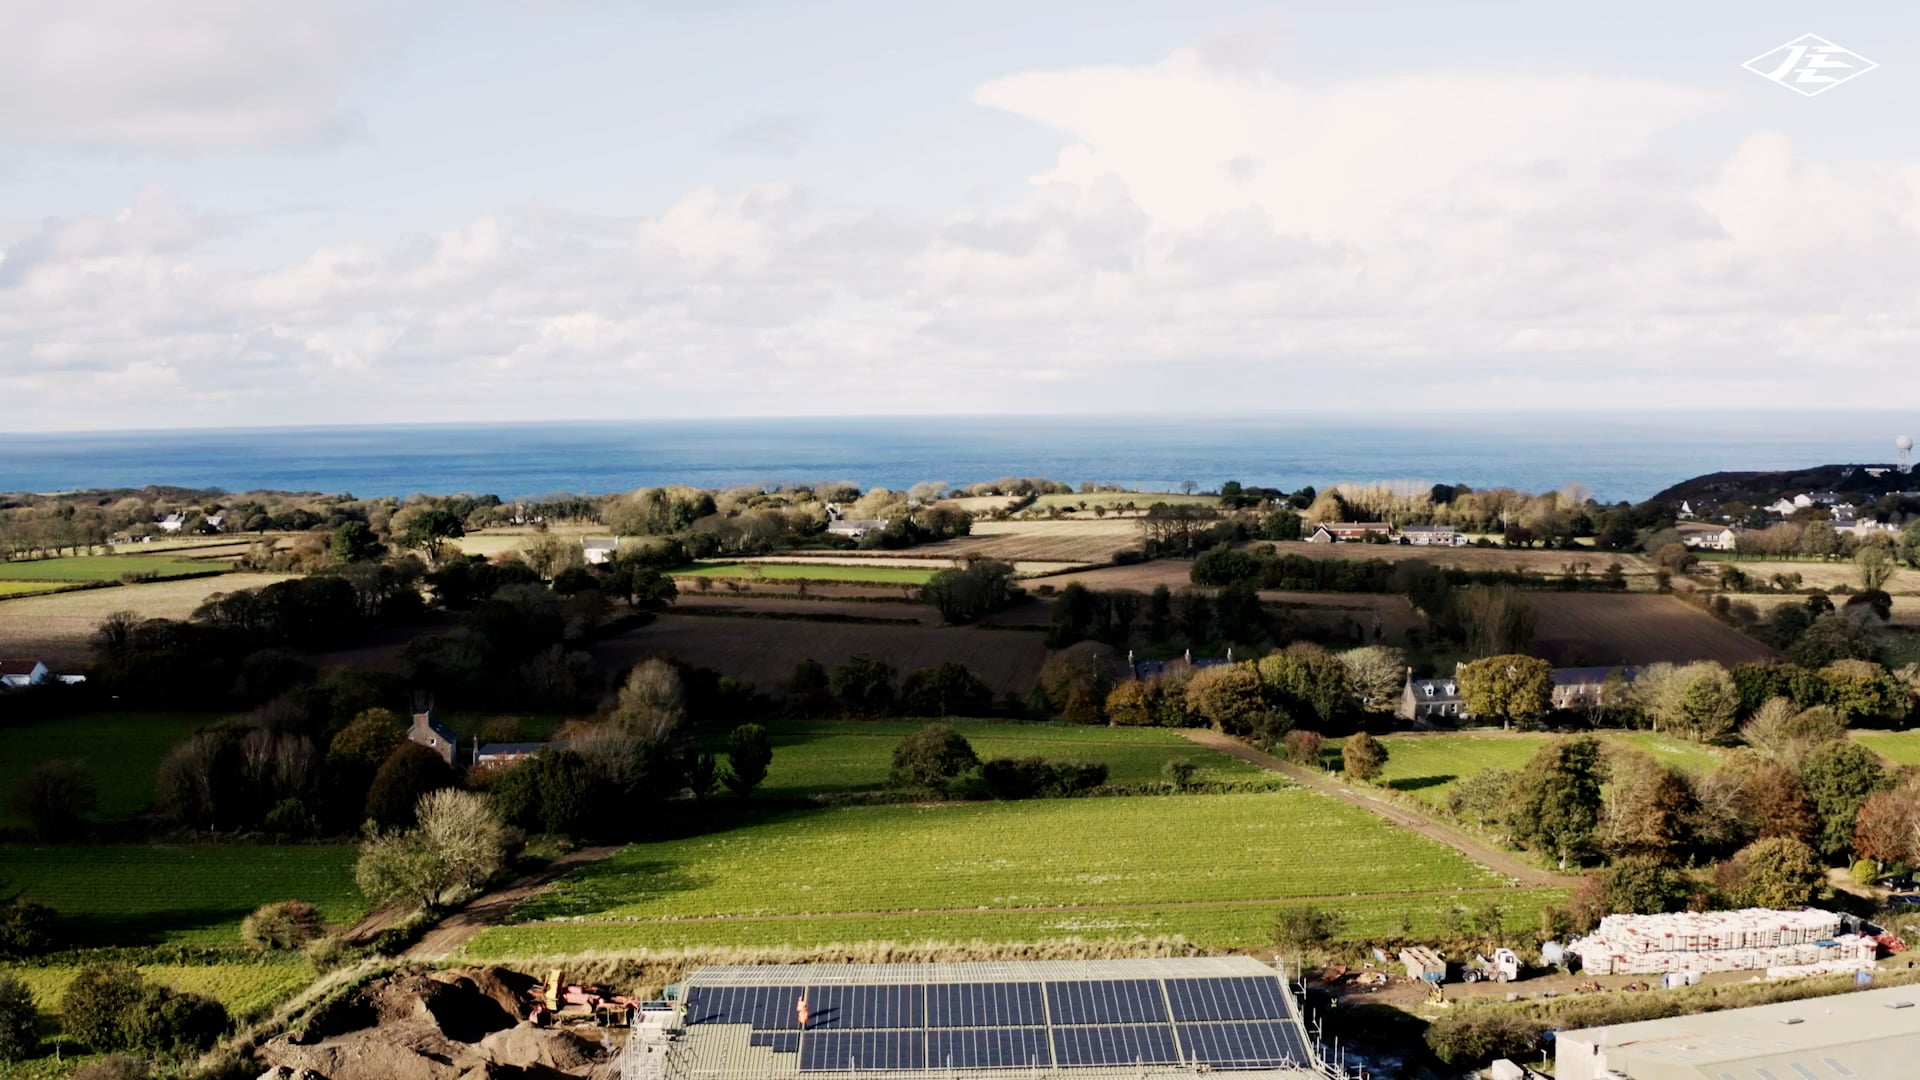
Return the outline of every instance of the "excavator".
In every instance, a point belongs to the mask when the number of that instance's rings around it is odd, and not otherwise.
[[[605,995],[599,987],[582,984],[563,984],[563,970],[551,969],[542,990],[529,1011],[528,1019],[540,1027],[555,1023],[594,1023],[601,1026],[631,1026],[644,1008],[652,1003],[624,995]]]

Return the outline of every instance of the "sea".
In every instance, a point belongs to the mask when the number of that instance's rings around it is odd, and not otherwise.
[[[1920,415],[1865,412],[1719,412],[1432,414],[1400,403],[1368,415],[929,416],[486,423],[0,434],[0,491],[49,492],[162,484],[196,488],[303,491],[370,497],[467,492],[525,500],[558,493],[598,494],[669,483],[711,488],[835,481],[902,489],[925,480],[957,485],[1012,476],[1114,484],[1130,490],[1177,491],[1189,480],[1204,491],[1227,481],[1292,490],[1341,482],[1461,483],[1542,491],[1579,483],[1601,501],[1642,500],[1677,482],[1708,472],[1893,461],[1896,435],[1920,432]]]

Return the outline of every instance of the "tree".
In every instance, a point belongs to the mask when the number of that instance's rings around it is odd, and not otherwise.
[[[564,749],[546,748],[521,761],[512,764],[495,778],[490,791],[502,819],[529,832],[580,836],[592,829],[603,800],[596,784],[596,771],[586,755],[571,746]],[[590,743],[598,741],[598,732],[585,736]],[[633,737],[611,733],[624,741]]]
[[[1074,723],[1093,724],[1105,722],[1104,703],[1115,684],[1111,648],[1092,642],[1081,642],[1055,653],[1041,668],[1039,689],[1049,708],[1061,718]]]
[[[1364,708],[1371,710],[1390,709],[1401,693],[1406,681],[1408,669],[1404,652],[1400,649],[1383,646],[1369,646],[1348,650],[1339,654],[1339,660],[1346,669],[1347,681],[1353,694]]]
[[[1764,703],[1740,730],[1743,740],[1766,758],[1796,773],[1815,750],[1829,742],[1846,737],[1848,728],[1843,718],[1833,710],[1822,706],[1801,710],[1785,697],[1774,697]]]
[[[1198,486],[1196,481],[1190,480],[1181,481],[1181,489],[1183,494],[1191,495]]]
[[[1172,592],[1166,584],[1159,584],[1152,591],[1148,600],[1146,632],[1149,642],[1156,643],[1165,642],[1172,632],[1173,625]]]
[[[893,752],[890,781],[895,787],[929,789],[941,792],[951,780],[980,763],[968,740],[943,722],[926,726],[902,739]]]
[[[1303,520],[1297,511],[1286,508],[1270,511],[1263,520],[1262,534],[1265,539],[1277,541],[1297,541],[1303,538]]]
[[[1856,817],[1853,850],[1856,856],[1874,860],[1884,865],[1912,863],[1920,845],[1920,804],[1911,788],[1876,791],[1864,801]]]
[[[1269,699],[1280,713],[1312,720],[1325,727],[1342,717],[1350,707],[1354,695],[1345,662],[1317,646],[1298,642],[1281,652],[1261,659],[1254,665]],[[1284,729],[1266,736],[1269,742],[1284,733]]]
[[[1250,665],[1236,663],[1203,668],[1195,672],[1185,688],[1185,705],[1189,713],[1202,719],[1216,730],[1229,734],[1243,735],[1258,732],[1267,733],[1272,726],[1269,719],[1270,709],[1262,681]],[[1272,733],[1273,739],[1284,733],[1283,729]]]
[[[865,655],[856,655],[832,672],[831,683],[834,696],[846,709],[857,714],[873,716],[884,715],[892,711],[895,701],[896,670],[883,660]]]
[[[1452,614],[1472,652],[1479,655],[1490,655],[1519,653],[1531,646],[1535,635],[1536,616],[1533,603],[1522,591],[1512,585],[1473,585],[1460,592],[1452,601]]]
[[[39,1046],[38,1028],[39,1016],[30,987],[20,979],[11,975],[0,975],[0,1062],[12,1063],[34,1056]]]
[[[1787,652],[1793,663],[1806,667],[1821,668],[1846,659],[1872,660],[1877,656],[1880,648],[1878,637],[1868,626],[1867,618],[1850,613],[1831,612],[1818,616]]]
[[[1690,839],[1690,824],[1697,810],[1688,777],[1640,752],[1618,749],[1611,754],[1609,765],[1609,783],[1599,835],[1600,849],[1615,859],[1633,856],[1664,862],[1676,860]]]
[[[1515,774],[1512,770],[1490,769],[1481,770],[1459,782],[1448,792],[1447,803],[1448,811],[1456,817],[1471,824],[1495,829],[1504,832],[1508,815],[1509,798]]]
[[[1796,773],[1751,751],[1736,751],[1728,755],[1724,765],[1701,779],[1697,791],[1699,809],[1693,828],[1697,843],[1708,852],[1730,853],[1762,837],[1788,837],[1806,842],[1815,836],[1815,816]]]
[[[665,739],[681,726],[687,715],[685,687],[678,672],[671,664],[659,659],[649,659],[636,664],[629,673],[617,697],[615,707],[609,717],[609,723],[626,732],[657,741]]]
[[[1362,730],[1347,739],[1342,751],[1343,764],[1347,775],[1355,779],[1369,781],[1378,776],[1389,757],[1386,746]]]
[[[1562,867],[1593,852],[1602,808],[1600,743],[1590,736],[1557,740],[1536,752],[1511,785],[1509,826],[1515,840],[1529,849],[1554,857]]]
[[[1273,932],[1274,945],[1297,959],[1310,950],[1322,947],[1334,940],[1344,927],[1344,919],[1339,913],[1311,906],[1282,908],[1275,916]]]
[[[744,798],[766,778],[773,756],[773,746],[766,728],[759,724],[746,724],[734,728],[729,734],[727,744],[728,765],[720,781],[733,793]]]
[[[810,658],[804,658],[798,662],[786,685],[786,705],[789,710],[800,715],[814,715],[825,711],[832,703],[833,693],[831,681],[826,668],[817,661]]]
[[[1901,532],[1898,547],[1899,559],[1912,569],[1920,569],[1920,518],[1909,522]]]
[[[1817,828],[1815,846],[1824,857],[1835,857],[1845,853],[1852,843],[1858,813],[1868,797],[1886,785],[1887,777],[1876,753],[1863,745],[1850,741],[1836,741],[1823,746],[1810,755],[1801,772],[1801,780],[1815,813]]]
[[[355,520],[343,523],[332,531],[328,552],[336,562],[349,563],[378,560],[386,554],[386,547],[366,522]]]
[[[375,775],[366,797],[365,816],[380,825],[390,827],[407,827],[416,823],[415,815],[420,798],[428,792],[454,786],[455,778],[450,768],[437,752],[408,740],[396,747]]]
[[[312,904],[294,900],[265,904],[242,920],[241,933],[243,940],[259,949],[295,950],[320,937],[324,929],[320,914]]]
[[[1866,543],[1859,548],[1854,557],[1857,576],[1862,590],[1869,593],[1882,592],[1898,568],[1891,546],[1885,543]]]
[[[1812,901],[1826,881],[1826,875],[1814,850],[1804,843],[1789,838],[1775,837],[1756,841],[1736,854],[1720,871],[1722,887],[1743,906],[1783,909],[1801,908]]]
[[[1626,855],[1598,874],[1606,908],[1601,914],[1624,913],[1651,914],[1675,911],[1684,906],[1691,882],[1684,872],[1674,867],[1666,859],[1645,855]]]
[[[84,817],[96,808],[98,800],[98,789],[90,770],[80,760],[54,760],[44,762],[35,767],[22,782],[9,801],[14,811],[28,822],[35,834],[44,839],[54,840],[72,836],[84,827]]]
[[[1485,720],[1500,719],[1504,726],[1509,722],[1525,727],[1545,717],[1552,708],[1552,665],[1546,661],[1518,654],[1492,656],[1466,664],[1460,670],[1457,678],[1465,710],[1471,715]]]
[[[913,671],[903,680],[901,696],[905,710],[909,715],[938,717],[955,716],[982,716],[990,710],[992,703],[992,690],[963,664],[955,661],[946,661],[935,667]]]
[[[1677,666],[1661,664],[1650,665],[1634,682],[1633,700],[1641,714],[1655,729],[1703,742],[1716,740],[1731,731],[1740,706],[1740,693],[1730,674],[1721,665],[1709,661]]]
[[[408,507],[396,514],[392,522],[395,541],[404,548],[423,551],[431,563],[437,564],[448,543],[465,535],[464,524],[460,517],[445,509],[416,507]]]
[[[921,589],[921,597],[937,609],[945,622],[952,624],[966,623],[1006,605],[1013,595],[1012,582],[1013,566],[998,560],[980,558],[971,560],[962,568],[939,571],[933,575]]]
[[[61,1028],[67,1036],[97,1051],[105,1052],[123,1048],[123,1015],[141,1002],[145,991],[144,981],[137,971],[127,965],[89,965],[77,971],[60,996]]]
[[[19,959],[50,951],[56,944],[56,914],[51,908],[15,895],[0,901],[0,959]]]
[[[484,885],[506,868],[511,849],[507,830],[490,800],[478,793],[453,789],[440,789],[421,795],[416,811],[419,836],[436,865],[443,882],[443,891],[472,891]]]

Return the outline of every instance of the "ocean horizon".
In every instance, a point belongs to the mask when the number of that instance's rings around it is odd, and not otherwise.
[[[165,485],[194,488],[305,491],[372,497],[468,492],[518,499],[558,493],[599,494],[671,483],[711,488],[833,481],[901,489],[923,480],[958,485],[1010,476],[1042,477],[1075,485],[1097,481],[1145,491],[1174,491],[1189,480],[1208,490],[1227,480],[1285,489],[1345,482],[1459,483],[1540,491],[1581,483],[1600,501],[1639,500],[1703,472],[1891,462],[1895,435],[1920,431],[1920,415],[1858,411],[1806,413],[1582,413],[1374,416],[912,416],[429,424],[0,434],[0,491],[44,492]]]

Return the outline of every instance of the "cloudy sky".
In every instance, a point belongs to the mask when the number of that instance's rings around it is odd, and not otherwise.
[[[1615,2],[927,2],[477,0],[458,4],[316,0],[11,0],[0,7],[0,395],[6,430],[419,421],[891,413],[1596,409],[1920,405],[1920,10],[1908,3]],[[1812,31],[1882,65],[1813,98],[1741,69],[1742,62]]]

